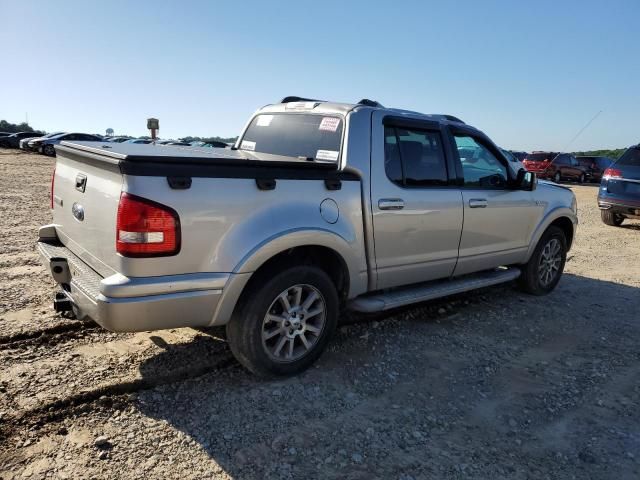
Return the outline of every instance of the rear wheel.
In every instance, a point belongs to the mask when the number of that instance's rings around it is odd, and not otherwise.
[[[566,260],[567,246],[566,238],[564,232],[559,228],[555,226],[550,226],[542,236],[535,249],[528,263],[522,267],[522,273],[518,281],[520,288],[526,292],[535,295],[544,295],[550,293],[556,286],[559,281],[562,274]]]
[[[253,373],[264,376],[282,376],[296,374],[306,369],[320,356],[336,327],[338,319],[339,303],[335,286],[325,272],[314,266],[298,266],[270,275],[262,275],[254,280],[247,290],[227,327],[227,337],[232,351],[238,360]]]
[[[624,222],[624,217],[620,215],[607,210],[601,210],[601,218],[603,222],[607,225],[612,226],[619,226]]]
[[[43,148],[43,153],[48,156],[55,156],[55,149],[53,145],[45,145]]]
[[[561,175],[559,171],[557,171],[554,175],[554,182],[556,183],[560,183],[561,179]]]

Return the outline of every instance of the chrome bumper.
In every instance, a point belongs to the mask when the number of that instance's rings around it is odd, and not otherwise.
[[[41,240],[37,244],[38,251],[53,277],[73,304],[77,318],[91,318],[104,328],[113,331],[145,331],[172,328],[206,326],[225,323],[230,315],[229,305],[222,309],[221,301],[226,286],[231,278],[238,275],[207,273],[138,278],[131,278],[118,274],[103,278],[66,247],[57,241]],[[245,283],[244,279],[236,279],[231,283],[236,285]],[[234,293],[238,291],[236,287],[229,289]],[[230,298],[234,305],[237,298]]]

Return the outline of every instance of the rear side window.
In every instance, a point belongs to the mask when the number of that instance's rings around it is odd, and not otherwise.
[[[446,164],[441,135],[438,131],[417,130],[391,126],[385,126],[385,170],[388,177],[393,182],[402,186],[438,186],[447,185],[448,181]]]
[[[240,143],[240,150],[260,152],[269,154],[301,158],[326,162],[337,162],[339,157],[344,121],[341,117],[312,114],[278,113],[274,114],[260,114],[253,118]]]
[[[549,160],[549,161],[553,160],[556,155],[555,153],[546,153],[542,152],[544,153],[532,153],[527,155],[525,159],[526,160],[528,161],[541,162],[545,160]]]
[[[629,148],[616,163],[616,165],[624,165],[631,166],[640,167],[640,148]]]

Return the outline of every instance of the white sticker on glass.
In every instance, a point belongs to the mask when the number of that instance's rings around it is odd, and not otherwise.
[[[251,141],[243,140],[241,143],[240,149],[245,150],[251,151],[255,151],[256,143]]]
[[[323,117],[319,126],[319,130],[334,132],[336,132],[338,127],[340,123],[340,119],[335,117]]]
[[[269,126],[273,118],[273,115],[259,115],[257,119],[257,121],[256,125],[259,126]]]
[[[335,161],[337,161],[339,155],[339,151],[321,150],[317,150],[316,157],[315,155],[316,160]]]

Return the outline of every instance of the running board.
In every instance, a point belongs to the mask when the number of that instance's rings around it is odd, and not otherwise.
[[[434,281],[385,292],[360,296],[352,300],[348,305],[350,309],[359,312],[368,313],[379,312],[464,292],[511,281],[519,277],[521,272],[518,268],[511,267],[481,272],[450,279]]]

